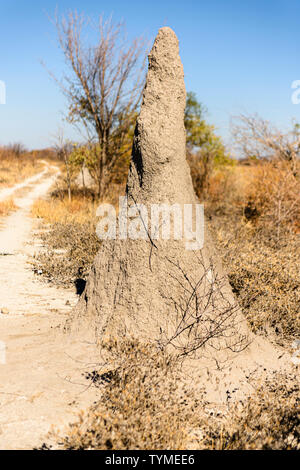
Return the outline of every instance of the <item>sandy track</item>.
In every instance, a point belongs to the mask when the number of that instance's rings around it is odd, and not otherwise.
[[[0,201],[2,201],[7,198],[11,197],[16,191],[36,182],[41,179],[41,177],[47,174],[48,168],[47,162],[41,160],[41,163],[44,163],[45,167],[43,171],[31,177],[26,179],[22,182],[17,184],[12,187],[2,189],[0,192]]]
[[[45,178],[47,169],[35,177],[28,194],[24,197],[15,199],[15,203],[20,209],[15,212],[7,218],[4,223],[4,227],[0,232],[0,277],[1,281],[0,300],[0,311],[8,311],[10,315],[32,313],[48,313],[51,311],[69,312],[70,306],[66,306],[66,302],[72,306],[76,303],[76,297],[74,291],[59,290],[40,282],[33,273],[28,263],[28,257],[33,254],[36,248],[37,240],[33,239],[31,235],[34,222],[29,214],[30,208],[34,201],[46,194],[54,181],[56,175]],[[14,189],[19,189],[21,185],[17,185]]]
[[[67,337],[60,332],[59,326],[63,324],[67,316],[77,299],[74,291],[55,288],[43,283],[33,274],[28,263],[28,258],[36,248],[33,232],[34,222],[29,214],[30,208],[35,199],[46,195],[56,176],[47,176],[48,167],[43,172],[8,190],[10,195],[22,187],[31,186],[26,196],[15,200],[19,209],[3,221],[0,230],[0,308],[6,314],[0,314],[0,340],[2,347],[6,347],[6,359],[0,353],[0,449],[29,449],[40,444],[51,426],[66,424],[73,419],[80,408],[88,406],[95,398],[94,391],[90,389],[86,390],[87,384],[82,374],[94,365],[87,364],[94,361],[97,355],[93,344],[84,343],[79,339]],[[0,197],[7,197],[8,192],[3,190]]]

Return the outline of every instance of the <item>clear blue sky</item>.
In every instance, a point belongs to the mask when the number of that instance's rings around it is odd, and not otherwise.
[[[300,121],[300,105],[293,105],[291,101],[291,82],[300,78],[300,30],[299,26],[300,10],[300,0],[151,0],[147,1],[127,0],[84,0],[42,0],[0,0],[0,80],[5,81],[7,89],[7,104],[0,106],[0,145],[15,141],[22,141],[30,148],[42,148],[51,144],[53,135],[61,124],[66,104],[59,90],[40,63],[42,59],[49,68],[59,75],[63,65],[61,54],[56,45],[56,30],[49,20],[48,15],[53,16],[57,5],[61,14],[73,8],[91,15],[113,15],[114,20],[124,19],[130,36],[135,37],[145,33],[149,39],[154,39],[159,27],[167,25],[173,28],[179,37],[181,56],[184,65],[187,90],[195,91],[199,100],[208,107],[208,120],[216,126],[220,134],[227,140],[230,116],[243,112],[255,112],[285,128],[293,117]],[[68,137],[80,139],[73,130],[66,128]]]

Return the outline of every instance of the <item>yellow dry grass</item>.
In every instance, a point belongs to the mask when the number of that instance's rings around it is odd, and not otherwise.
[[[218,168],[211,175],[208,187],[207,194],[205,194],[205,199],[215,203],[219,202],[223,203],[225,198],[227,203],[234,203],[238,205],[241,205],[246,202],[249,195],[252,191],[254,186],[261,175],[262,170],[262,166],[259,165],[255,166],[248,166],[236,165],[234,166],[226,166]]]
[[[191,392],[185,392],[184,387],[178,387],[179,379],[179,373],[174,358],[159,350],[153,345],[145,345],[135,340],[127,340],[121,341],[110,339],[103,347],[102,353],[107,356],[108,364],[104,371],[95,371],[91,374],[87,374],[86,378],[102,391],[101,400],[85,413],[81,413],[78,421],[70,425],[65,436],[55,432],[50,436],[54,441],[59,440],[59,448],[71,450],[95,449],[100,450],[143,450],[184,449],[187,443],[188,429],[195,420],[196,399],[188,400]]]
[[[0,201],[0,217],[4,217],[8,215],[9,213],[13,211],[17,208],[12,198],[9,198],[3,201]]]
[[[80,198],[73,198],[70,202],[66,196],[63,200],[54,199],[44,200],[40,199],[35,202],[32,208],[32,216],[43,219],[50,224],[61,223],[65,224],[73,223],[80,224],[91,223],[91,221],[95,220],[97,205],[96,203]]]
[[[215,413],[211,413],[211,407],[200,393],[182,380],[182,370],[175,358],[160,350],[153,345],[140,343],[135,340],[110,339],[102,344],[102,354],[105,359],[105,367],[86,374],[86,378],[101,392],[101,399],[87,411],[79,414],[77,421],[69,425],[66,430],[49,433],[49,442],[44,444],[43,449],[84,450],[175,450],[186,449],[213,450],[300,450],[299,386],[295,375],[275,374],[262,385],[257,384],[251,396],[222,411],[219,407]]]
[[[44,166],[42,162],[36,158],[31,154],[27,154],[17,157],[10,153],[0,148],[0,188],[5,187],[9,187],[14,185],[28,178],[41,171]]]

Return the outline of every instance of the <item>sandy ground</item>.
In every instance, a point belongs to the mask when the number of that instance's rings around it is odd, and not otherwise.
[[[35,222],[30,216],[29,211],[34,200],[46,195],[56,176],[47,175],[48,167],[44,171],[9,190],[1,190],[0,199],[12,196],[17,189],[26,188],[26,196],[14,200],[19,209],[1,222],[0,233],[0,312],[0,353],[0,449],[29,449],[41,444],[44,436],[52,425],[60,426],[73,420],[79,410],[91,404],[95,398],[95,391],[90,389],[82,374],[93,367],[97,356],[94,346],[77,338],[64,335],[59,327],[63,324],[77,299],[74,291],[55,288],[40,281],[32,272],[28,263],[29,257],[38,247],[38,240],[33,238]]]
[[[48,168],[47,170],[48,165],[45,161],[41,160],[41,163],[44,163],[45,167],[43,171],[31,177],[26,179],[22,182],[11,187],[0,190],[0,201],[2,201],[7,198],[11,197],[16,191],[36,182],[41,179],[41,177],[47,174]]]

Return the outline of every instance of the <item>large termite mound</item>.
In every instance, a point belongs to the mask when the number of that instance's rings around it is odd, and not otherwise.
[[[95,328],[98,338],[110,336],[119,337],[127,335],[171,345],[182,355],[202,350],[224,350],[236,352],[245,347],[248,333],[246,323],[237,305],[213,244],[209,229],[205,223],[204,246],[197,249],[190,249],[185,231],[181,239],[164,239],[155,235],[163,228],[158,226],[154,236],[147,223],[145,210],[150,215],[154,205],[165,204],[167,209],[174,204],[178,208],[194,207],[194,223],[198,222],[195,217],[198,202],[194,192],[189,168],[186,159],[186,138],[184,124],[184,114],[186,99],[183,67],[180,59],[178,41],[174,32],[168,26],[159,30],[149,57],[148,73],[140,113],[136,127],[126,193],[130,213],[140,218],[140,228],[145,234],[144,239],[119,238],[104,241],[91,269],[85,290],[76,308],[74,317],[88,320]],[[171,220],[171,234],[175,224],[175,215]]]

